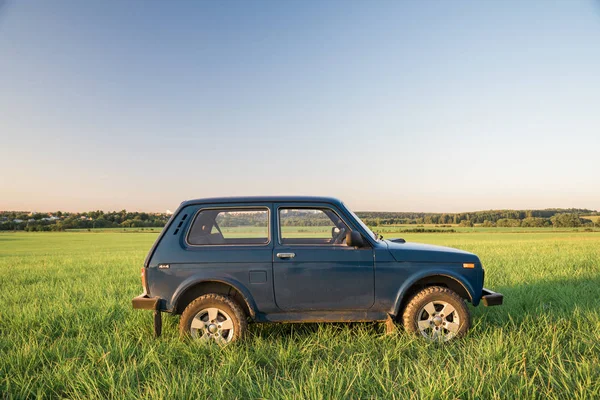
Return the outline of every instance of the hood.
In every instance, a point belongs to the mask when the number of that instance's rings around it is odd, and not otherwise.
[[[396,261],[401,262],[425,262],[458,263],[480,263],[479,259],[475,254],[453,248],[426,244],[405,242],[393,242],[389,240],[385,240],[389,250]]]

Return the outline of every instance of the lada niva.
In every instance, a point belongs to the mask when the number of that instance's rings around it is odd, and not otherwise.
[[[405,330],[433,341],[447,341],[464,335],[470,327],[470,313],[465,302],[490,306],[502,304],[503,296],[483,287],[484,273],[480,260],[475,254],[451,248],[407,242],[402,239],[385,239],[374,233],[338,199],[323,197],[232,197],[190,200],[182,203],[162,231],[147,256],[142,271],[143,294],[133,299],[133,308],[154,310],[154,332],[159,337],[162,327],[161,312],[180,315],[180,332],[196,339],[228,343],[244,337],[250,322],[339,322],[372,321],[401,322]]]

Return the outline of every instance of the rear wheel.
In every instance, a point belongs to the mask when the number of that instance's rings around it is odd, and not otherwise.
[[[453,291],[447,288],[438,286],[432,286],[424,289],[417,293],[409,302],[403,314],[403,321],[405,329],[411,333],[420,335],[431,341],[440,341],[445,342],[457,337],[464,336],[470,327],[470,313],[465,303],[461,297]]]
[[[247,328],[247,321],[244,312],[240,306],[230,298],[226,296],[218,294],[207,294],[197,298],[188,305],[181,316],[180,323],[180,333],[183,335],[188,335],[197,340],[224,344],[238,340],[245,335]]]

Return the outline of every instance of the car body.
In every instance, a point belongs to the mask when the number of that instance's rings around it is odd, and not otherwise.
[[[189,200],[182,203],[162,231],[147,256],[142,270],[144,293],[132,300],[134,308],[155,310],[155,334],[160,335],[161,325],[160,312],[181,314],[193,301],[201,296],[213,293],[229,299],[243,311],[243,317],[252,322],[333,322],[398,320],[413,297],[425,288],[434,287],[446,288],[476,307],[481,301],[486,305],[502,304],[502,295],[484,288],[484,271],[478,257],[471,253],[452,248],[407,242],[401,239],[384,240],[374,233],[349,209],[338,199],[327,197],[275,196],[269,197],[236,197]]]

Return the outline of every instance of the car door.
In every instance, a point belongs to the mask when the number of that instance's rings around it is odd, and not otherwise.
[[[345,234],[352,226],[339,210],[328,204],[283,204],[275,204],[276,222],[276,239],[273,253],[273,266],[274,288],[276,304],[283,311],[367,310],[374,304],[374,260],[372,247],[356,248],[347,246],[345,242]]]

